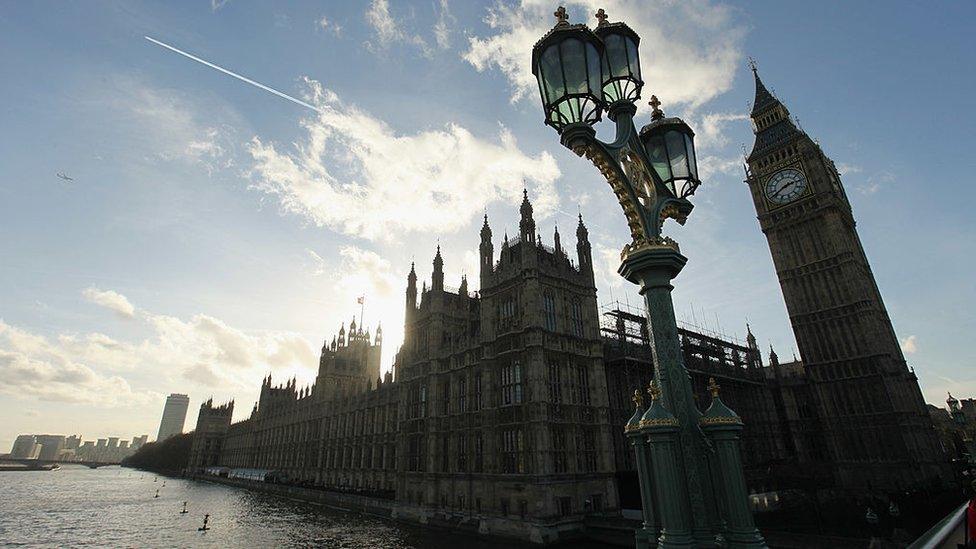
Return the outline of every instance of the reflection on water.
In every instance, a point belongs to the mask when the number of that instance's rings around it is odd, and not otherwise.
[[[321,506],[209,483],[162,477],[141,471],[114,467],[95,469],[69,465],[55,472],[22,472],[0,473],[0,546],[51,547],[296,547],[374,548],[495,549],[514,545],[405,526],[366,516],[338,511]],[[211,515],[209,532],[199,532],[205,512]],[[180,514],[184,500],[188,502],[188,514]],[[159,498],[153,497],[159,488]]]

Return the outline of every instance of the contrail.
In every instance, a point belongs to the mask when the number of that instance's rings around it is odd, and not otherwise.
[[[320,113],[327,114],[322,109],[270,87],[238,74],[186,52],[162,42],[147,36],[143,37],[149,41],[216,70],[249,84],[274,94],[282,98],[302,106]]]

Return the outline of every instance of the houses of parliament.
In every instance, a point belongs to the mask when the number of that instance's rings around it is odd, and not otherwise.
[[[434,255],[430,283],[419,284],[413,264],[406,279],[404,340],[390,373],[380,374],[381,330],[372,334],[354,321],[323,345],[315,384],[306,388],[265,378],[249,418],[232,424],[233,403],[201,406],[189,464],[197,472],[212,467],[268,471],[291,483],[394,500],[399,517],[451,520],[478,518],[484,531],[546,542],[594,513],[640,506],[634,459],[622,429],[633,411],[630,395],[649,384],[654,367],[643,313],[620,307],[599,311],[588,230],[580,216],[573,250],[566,248],[557,229],[549,246],[540,238],[527,195],[521,204],[519,235],[496,244],[487,216],[480,232],[480,290],[472,293],[463,277],[458,288],[446,287],[440,248]],[[784,296],[801,359],[781,362],[772,348],[764,358],[750,329],[744,343],[699,330],[679,329],[685,363],[698,401],[708,403],[707,380],[714,377],[723,387],[723,399],[745,422],[742,451],[749,489],[756,494],[814,486],[839,492],[889,492],[952,482],[947,458],[931,422],[914,373],[906,364],[856,229],[852,210],[836,167],[818,144],[792,122],[786,106],[769,92],[756,73],[752,114],[756,142],[747,159],[746,179]]]

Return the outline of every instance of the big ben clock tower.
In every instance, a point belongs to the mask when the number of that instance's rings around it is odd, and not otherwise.
[[[792,122],[786,106],[766,89],[754,68],[756,92],[751,114],[756,140],[747,160],[747,179],[762,231],[766,236],[802,360],[813,393],[822,430],[816,438],[818,442],[799,456],[801,460],[821,461],[828,466],[838,486],[895,490],[944,477],[947,470],[914,373],[908,368],[855,227],[852,209],[834,164],[816,143]]]

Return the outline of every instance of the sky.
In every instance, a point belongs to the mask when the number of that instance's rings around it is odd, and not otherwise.
[[[405,280],[412,260],[428,282],[435,248],[441,244],[447,285],[458,286],[463,273],[477,290],[479,229],[486,211],[496,240],[517,233],[518,205],[526,188],[545,243],[559,226],[564,246],[574,250],[576,215],[581,211],[593,242],[599,303],[641,303],[634,287],[615,274],[628,231],[612,193],[595,168],[563,148],[543,119],[529,61],[532,44],[553,24],[554,1],[460,2],[454,0],[273,3],[216,0],[189,2],[0,2],[0,401],[0,452],[20,433],[80,434],[85,438],[155,434],[167,393],[189,393],[188,431],[203,400],[236,400],[235,419],[247,417],[265,375],[311,384],[322,344],[361,313],[372,334],[382,322],[384,368],[389,368],[402,335]],[[762,2],[575,0],[565,2],[572,22],[588,21],[599,6],[640,33],[645,91],[636,123],[647,123],[651,92],[695,129],[703,179],[687,226],[668,228],[690,261],[674,284],[678,319],[741,340],[749,322],[761,345],[789,359],[796,347],[771,260],[743,179],[742,150],[753,145],[748,111],[754,88],[747,58],[754,57],[765,82],[839,166],[854,209],[860,235],[902,346],[928,401],[941,406],[948,390],[960,398],[976,396],[976,351],[966,338],[975,331],[976,223],[972,214],[975,116],[970,97],[976,83],[975,3]],[[302,106],[149,42],[148,36],[301,100]],[[613,129],[603,122],[597,132],[608,140]]]

